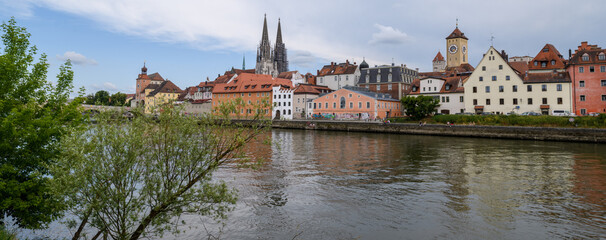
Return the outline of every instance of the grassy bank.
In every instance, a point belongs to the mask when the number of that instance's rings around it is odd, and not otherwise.
[[[606,114],[602,114],[596,117],[589,116],[579,117],[575,117],[573,122],[569,121],[570,117],[548,116],[540,116],[500,115],[490,115],[486,116],[476,115],[437,115],[421,120],[421,122],[425,122],[429,124],[443,124],[450,123],[462,125],[480,125],[503,126],[523,126],[546,127],[572,127],[595,128],[606,128]],[[394,122],[418,123],[420,121],[413,121],[407,118],[390,119]]]

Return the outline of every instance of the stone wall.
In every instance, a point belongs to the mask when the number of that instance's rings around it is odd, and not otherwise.
[[[312,121],[272,121],[272,128],[297,129],[362,132],[384,133],[407,134],[425,135],[446,136],[469,137],[494,138],[530,140],[555,141],[585,142],[598,143],[606,143],[606,129],[568,128],[526,127],[492,126],[482,126],[452,125],[454,126],[428,124],[423,126],[416,124],[406,124],[398,123],[384,124],[376,122],[323,121]]]

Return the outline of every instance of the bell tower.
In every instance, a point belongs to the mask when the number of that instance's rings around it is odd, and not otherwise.
[[[456,67],[461,66],[459,65],[468,63],[468,53],[467,44],[468,38],[464,34],[464,33],[459,30],[458,25],[458,21],[457,19],[456,29],[446,38],[447,60],[447,68]]]

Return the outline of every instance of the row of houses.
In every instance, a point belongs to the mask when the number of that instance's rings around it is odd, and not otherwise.
[[[505,52],[490,46],[476,67],[468,63],[467,37],[457,28],[446,37],[446,59],[439,50],[433,61],[432,72],[420,72],[403,64],[384,65],[371,67],[365,60],[359,65],[354,62],[331,63],[322,67],[315,75],[308,73],[304,75],[296,71],[281,72],[276,76],[255,73],[255,69],[232,69],[217,77],[213,82],[208,80],[182,90],[168,80],[163,79],[158,73],[147,75],[147,69],[144,65],[138,77],[134,104],[142,104],[148,112],[158,105],[171,101],[185,105],[185,111],[194,114],[212,111],[223,104],[238,101],[246,105],[230,113],[236,115],[250,115],[264,104],[263,114],[274,119],[290,119],[318,117],[344,119],[372,119],[401,116],[404,112],[398,100],[405,96],[429,95],[440,101],[438,112],[445,114],[470,113],[480,114],[485,113],[502,114],[532,112],[546,114],[574,113],[581,115],[596,113],[606,113],[606,50],[583,42],[573,53],[570,49],[567,60],[552,44],[546,44],[535,57],[526,56],[509,58]]]

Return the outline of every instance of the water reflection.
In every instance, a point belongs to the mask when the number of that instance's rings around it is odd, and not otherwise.
[[[202,225],[209,229],[222,229],[221,239],[291,239],[296,236],[300,239],[421,239],[434,238],[477,239],[503,239],[598,238],[606,236],[606,151],[601,145],[524,141],[337,132],[274,130],[265,136],[280,144],[268,146],[257,142],[248,146],[247,151],[251,156],[268,159],[260,169],[243,169],[232,166],[224,167],[215,175],[239,190],[240,199],[224,225],[209,224],[207,219],[191,216],[185,218],[190,223],[185,234],[177,236],[166,236],[166,239],[198,239],[207,234]]]

